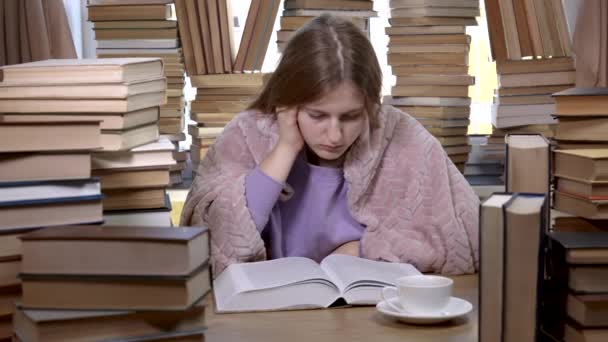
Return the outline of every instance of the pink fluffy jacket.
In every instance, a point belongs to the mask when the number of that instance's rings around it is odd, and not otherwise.
[[[347,200],[352,216],[366,228],[360,241],[362,257],[381,261],[411,263],[421,271],[454,275],[474,272],[478,266],[478,220],[479,200],[463,176],[448,157],[439,142],[420,124],[410,116],[391,106],[384,106],[380,108],[378,124],[373,126],[368,124],[361,135],[348,151],[344,163],[344,175],[348,187]],[[231,263],[266,260],[265,246],[246,205],[245,176],[265,159],[278,140],[278,124],[274,116],[249,111],[240,114],[229,123],[199,165],[194,183],[183,209],[181,220],[182,226],[207,226],[210,230],[211,267],[215,276]]]

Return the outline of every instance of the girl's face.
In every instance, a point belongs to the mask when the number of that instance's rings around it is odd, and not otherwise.
[[[359,90],[349,82],[345,82],[326,94],[320,99],[314,102],[299,107],[298,122],[301,133],[309,149],[313,151],[319,159],[319,164],[327,166],[339,166],[343,159],[344,154],[360,135],[364,127],[366,114],[363,97]]]

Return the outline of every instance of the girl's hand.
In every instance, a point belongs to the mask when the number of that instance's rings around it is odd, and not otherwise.
[[[304,146],[304,140],[300,131],[297,120],[298,114],[298,108],[291,108],[287,109],[280,109],[277,113],[277,117],[279,128],[279,139],[278,144],[282,150],[289,151],[295,155],[296,155],[301,151]]]
[[[331,254],[342,254],[354,256],[358,257],[359,255],[359,241],[351,241],[346,243],[345,243],[334,250]]]

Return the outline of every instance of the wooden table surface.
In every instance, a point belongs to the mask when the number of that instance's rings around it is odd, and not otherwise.
[[[453,277],[455,281],[453,295],[470,301],[474,306],[473,312],[466,317],[442,325],[426,326],[418,326],[401,323],[383,315],[373,307],[359,307],[312,310],[226,314],[215,314],[213,301],[209,301],[205,342],[232,341],[262,341],[266,342],[283,341],[293,342],[306,341],[318,342],[323,341],[374,341],[455,342],[477,342],[477,315],[478,303],[477,275]]]

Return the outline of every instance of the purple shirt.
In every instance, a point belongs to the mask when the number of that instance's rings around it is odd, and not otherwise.
[[[356,221],[349,212],[346,195],[347,188],[342,169],[314,166],[307,162],[305,153],[301,153],[295,161],[287,180],[295,193],[287,200],[278,200],[284,186],[265,174],[258,166],[246,178],[246,193],[247,205],[254,221],[264,240],[270,259],[293,256],[300,256],[310,258],[318,262],[342,244],[360,239],[365,228]]]

